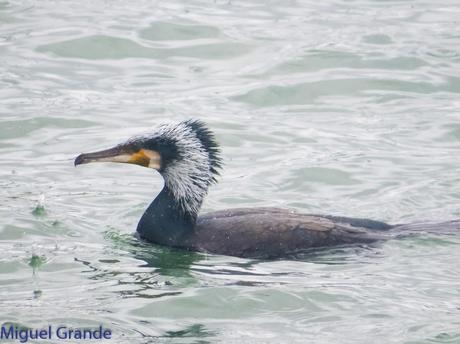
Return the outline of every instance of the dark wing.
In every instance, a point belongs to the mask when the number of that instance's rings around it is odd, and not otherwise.
[[[359,218],[353,218],[337,216],[325,215],[317,215],[325,218],[333,220],[335,222],[347,224],[353,227],[357,227],[364,228],[372,230],[384,230],[382,231],[389,230],[395,227],[384,222],[367,219]]]
[[[383,238],[382,234],[373,232],[371,228],[357,226],[356,219],[324,217],[324,216],[300,214],[287,210],[274,208],[241,208],[214,212],[202,215],[198,219],[191,245],[201,251],[244,257],[260,257],[269,258],[280,257],[314,247],[328,246],[354,243],[373,242]]]

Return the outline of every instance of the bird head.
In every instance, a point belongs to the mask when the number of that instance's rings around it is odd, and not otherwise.
[[[157,170],[163,177],[167,188],[187,212],[196,214],[210,185],[216,181],[216,177],[221,166],[220,149],[212,133],[200,120],[188,120],[179,123],[162,125],[158,127],[151,133],[133,137],[115,147],[95,152],[80,154],[75,160],[75,166],[95,162],[111,162],[135,164]]]

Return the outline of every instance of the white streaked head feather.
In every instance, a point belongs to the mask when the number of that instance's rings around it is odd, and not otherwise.
[[[196,217],[203,201],[207,193],[209,185],[213,182],[213,173],[209,154],[192,128],[186,122],[167,124],[158,126],[153,137],[162,138],[166,138],[175,142],[178,154],[178,158],[168,163],[161,172],[167,187],[181,206],[182,210]]]

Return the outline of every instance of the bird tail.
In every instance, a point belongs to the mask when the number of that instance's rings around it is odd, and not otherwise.
[[[413,234],[421,234],[425,233],[432,234],[436,234],[451,235],[460,233],[460,220],[455,220],[439,223],[415,223],[396,225],[391,230],[398,236],[405,236]]]

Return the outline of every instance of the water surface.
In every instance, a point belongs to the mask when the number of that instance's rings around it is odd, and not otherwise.
[[[459,5],[457,1],[206,1],[61,1],[0,1],[0,321],[32,327],[63,324],[71,327],[103,325],[113,330],[115,343],[460,343],[460,236],[423,235],[376,245],[323,250],[292,260],[264,261],[190,253],[140,243],[132,236],[139,217],[163,184],[158,174],[136,166],[90,165],[75,169],[72,160],[78,153],[108,147],[160,123],[191,118],[203,119],[214,130],[223,150],[225,169],[218,185],[213,187],[202,210],[207,211],[246,206],[278,206],[306,212],[366,217],[396,223],[419,221],[441,221],[460,218],[459,160],[460,138],[460,64]]]

